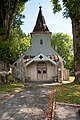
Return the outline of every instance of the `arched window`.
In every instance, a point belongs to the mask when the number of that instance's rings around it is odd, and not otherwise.
[[[43,41],[44,40],[40,39],[40,45],[43,45]]]

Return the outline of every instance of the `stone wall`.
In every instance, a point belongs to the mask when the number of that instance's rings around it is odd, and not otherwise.
[[[25,67],[24,63],[23,63],[19,61],[16,65],[12,65],[11,68],[12,66],[12,72],[13,76],[17,81],[17,79],[23,81],[24,81],[25,77]]]
[[[0,72],[3,71],[9,71],[10,68],[8,63],[3,61],[0,61]]]
[[[7,81],[7,77],[10,72],[10,67],[8,63],[4,61],[0,61],[0,83],[3,83],[1,82],[6,83]]]
[[[65,68],[64,67],[63,74],[63,79],[64,81],[69,80],[69,70],[68,70]]]

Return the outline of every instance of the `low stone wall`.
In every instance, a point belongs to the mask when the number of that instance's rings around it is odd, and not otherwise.
[[[7,79],[10,74],[12,74],[12,73],[11,69],[10,71],[1,71],[0,74],[0,83],[7,83],[8,81],[8,79]]]
[[[63,79],[64,81],[69,80],[69,70],[68,70],[65,68],[64,67],[63,74]]]
[[[24,81],[25,79],[25,65],[22,63],[18,63],[17,66],[13,65],[11,66],[12,70],[12,74],[15,80],[17,80]]]
[[[9,71],[10,69],[10,67],[8,63],[3,61],[0,61],[0,72],[5,71]]]

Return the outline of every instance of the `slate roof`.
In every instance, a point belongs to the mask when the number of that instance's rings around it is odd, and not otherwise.
[[[39,11],[37,19],[36,24],[34,28],[32,33],[36,33],[41,32],[42,33],[43,32],[47,33],[51,33],[48,28],[43,15],[42,12],[41,8],[42,8],[40,5],[39,10]]]
[[[43,47],[40,46],[39,48],[39,45],[37,49],[37,46],[35,50],[33,46],[31,47],[26,51],[23,53],[27,56],[35,56],[41,53],[42,53],[47,56],[51,56],[55,55],[59,56],[59,54],[50,46],[49,45],[47,49],[47,46]]]

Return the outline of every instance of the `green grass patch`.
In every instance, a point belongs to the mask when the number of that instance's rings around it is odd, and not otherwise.
[[[56,89],[56,93],[55,96],[56,102],[61,102],[73,104],[80,104],[80,85],[73,82],[73,83],[64,84],[55,86],[53,87],[55,91]],[[0,87],[0,93],[5,92],[9,93],[12,92],[17,89],[23,88],[25,86],[21,83],[9,83],[5,84],[1,86]]]
[[[56,90],[55,99],[56,97],[56,102],[62,102],[76,104],[80,104],[80,85],[78,84],[73,83],[69,83],[67,84],[63,84],[58,86],[54,86],[54,89]]]
[[[21,83],[9,83],[5,84],[1,86],[0,87],[0,93],[5,92],[9,93],[12,92],[17,89],[24,87],[25,86]]]
[[[73,82],[75,78],[74,76],[70,76],[69,78],[70,79],[68,80]]]

